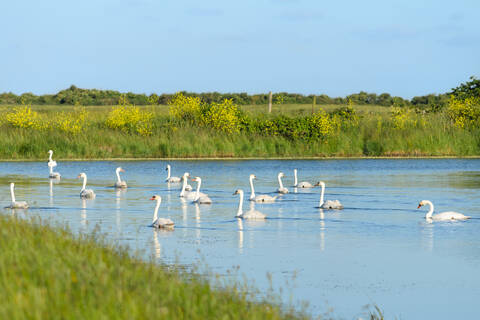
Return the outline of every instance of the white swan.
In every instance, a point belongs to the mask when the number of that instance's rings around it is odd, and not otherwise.
[[[49,155],[49,160],[48,165],[52,167],[56,167],[57,165],[56,160],[55,162],[52,158],[53,152],[53,150],[50,150],[48,151]]]
[[[277,179],[278,178],[279,187],[276,192],[281,194],[285,194],[288,193],[288,189],[284,187],[282,182],[281,178],[284,177],[284,173],[283,172],[279,172]]]
[[[171,229],[169,230],[174,229],[174,222],[170,219],[162,218],[158,218],[158,210],[160,206],[161,202],[161,198],[159,195],[155,195],[150,198],[150,200],[157,200],[156,205],[154,210],[154,214],[153,218],[152,223],[150,226],[154,228]]]
[[[254,189],[253,180],[257,178],[256,177],[254,174],[250,174],[249,180],[250,182],[251,194],[249,200],[252,201],[266,203],[271,203],[275,202],[275,201],[278,196],[274,196],[274,197],[267,195],[260,195],[256,196],[255,193]]]
[[[49,169],[49,178],[54,179],[60,179],[61,177],[60,173],[56,172],[53,171],[53,167],[54,167],[49,161],[48,165]]]
[[[115,173],[116,171],[117,181],[115,183],[114,187],[117,188],[127,188],[127,184],[126,181],[122,181],[120,176],[120,172],[125,172],[125,170],[120,167],[117,167]]]
[[[262,220],[266,218],[266,215],[252,208],[249,211],[243,212],[243,204],[244,194],[243,190],[239,189],[237,189],[234,193],[233,195],[239,194],[239,198],[240,198],[236,218],[248,219],[253,220]]]
[[[422,200],[419,204],[417,208],[417,209],[425,205],[429,205],[430,206],[430,210],[428,212],[425,217],[428,220],[436,220],[440,221],[453,220],[466,220],[472,217],[466,216],[460,213],[451,211],[447,212],[443,212],[438,214],[433,215],[434,210],[434,206],[432,202],[428,200]]]
[[[87,180],[87,176],[85,173],[81,173],[76,177],[79,178],[83,178],[83,185],[80,193],[80,197],[83,198],[90,199],[94,199],[96,195],[92,189],[86,189]]]
[[[182,177],[182,186],[181,191],[179,196],[183,198],[186,198],[190,200],[194,200],[195,198],[195,192],[191,192],[192,188],[191,185],[188,184],[188,177],[190,177],[190,174],[187,172],[186,171]]]
[[[344,207],[340,202],[339,200],[330,200],[324,201],[325,184],[322,180],[315,185],[316,186],[321,186],[321,194],[318,208],[329,209],[343,209]]]
[[[25,209],[29,208],[29,207],[26,201],[16,201],[14,191],[14,183],[10,183],[11,200],[11,204],[6,208],[17,209]]]
[[[305,181],[303,182],[298,183],[297,176],[297,169],[294,169],[294,187],[303,188],[312,188],[315,186],[310,183]]]
[[[167,173],[167,177],[165,181],[171,183],[179,183],[181,182],[181,178],[177,177],[171,177],[171,167],[168,163],[166,167]]]
[[[211,204],[212,202],[212,201],[208,196],[207,194],[203,194],[199,192],[201,184],[201,180],[202,181],[200,177],[196,177],[191,181],[196,181],[197,183],[197,188],[195,193],[195,197],[193,201],[194,203],[205,204]]]

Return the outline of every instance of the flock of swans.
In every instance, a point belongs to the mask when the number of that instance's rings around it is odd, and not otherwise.
[[[179,196],[185,200],[200,204],[212,204],[212,200],[207,194],[200,192],[202,180],[199,176],[191,178],[189,173],[185,172],[182,177],[171,176],[171,165],[166,165],[167,175],[165,182],[176,184],[182,183]],[[254,180],[258,178],[252,173],[249,177],[250,189],[250,194],[249,201],[256,203],[273,203],[281,196],[288,194],[289,190],[283,185],[282,178],[285,176],[283,172],[279,172],[277,177],[279,186],[276,192],[280,195],[272,196],[266,194],[256,195],[254,187]],[[320,181],[314,184],[305,181],[298,183],[297,174],[297,169],[294,169],[294,188],[313,188],[319,186],[321,187],[320,199],[317,208],[339,210],[343,209],[344,207],[339,200],[324,200],[326,186],[324,182]],[[418,208],[428,205],[430,208],[425,217],[427,221],[433,221],[465,220],[471,218],[457,212],[450,211],[433,215],[434,207],[432,202],[428,200],[423,200],[419,203]],[[233,195],[239,195],[239,201],[237,213],[235,217],[241,219],[260,220],[267,219],[266,215],[252,208],[247,211],[243,211],[244,193],[243,189],[237,189]],[[171,219],[162,218],[158,217],[158,213],[162,199],[160,195],[154,195],[149,199],[156,201],[152,223],[150,226],[156,228],[173,229],[175,224]],[[87,189],[87,175],[83,172],[76,177],[84,180],[80,192],[80,198],[85,199],[94,199],[96,195],[92,189]],[[11,205],[6,208],[15,209],[26,209],[29,207],[27,201],[16,201],[14,190],[15,186],[12,182],[10,185],[11,199]],[[57,162],[52,159],[53,151],[49,150],[49,158],[48,162],[49,172],[49,178],[56,179],[60,179],[61,174],[52,170],[57,166]],[[120,172],[126,172],[119,166],[115,171],[117,179],[114,185],[115,188],[122,189],[127,188],[127,182],[121,179]],[[189,179],[196,183],[196,187],[195,192],[188,182]]]

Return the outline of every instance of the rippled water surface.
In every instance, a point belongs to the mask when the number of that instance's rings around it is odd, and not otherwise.
[[[431,319],[474,318],[479,315],[476,303],[480,294],[480,279],[477,274],[480,266],[480,159],[421,160],[238,161],[170,161],[174,175],[179,176],[186,171],[203,178],[202,191],[208,193],[213,201],[213,205],[196,205],[179,199],[179,185],[166,185],[165,161],[91,162],[60,162],[56,170],[63,174],[60,181],[49,181],[47,162],[0,162],[0,204],[4,207],[10,203],[9,182],[15,181],[17,200],[27,200],[32,207],[25,212],[17,210],[17,215],[37,215],[59,222],[67,222],[74,231],[91,231],[96,225],[113,240],[144,252],[145,257],[169,263],[177,261],[188,265],[202,260],[216,273],[223,274],[235,267],[262,290],[268,288],[267,272],[271,274],[274,286],[284,288],[284,299],[309,301],[311,312],[318,316],[331,308],[334,315],[348,319],[358,316],[364,305],[376,303],[384,310],[387,316],[408,319]],[[240,187],[249,195],[248,174],[257,174],[256,192],[272,194],[277,187],[277,174],[280,170],[285,173],[284,183],[291,192],[273,204],[256,204],[255,209],[265,213],[269,219],[263,222],[240,222],[234,218],[239,199],[231,193]],[[300,181],[326,181],[326,199],[339,199],[346,208],[341,211],[317,210],[320,189],[298,190],[293,189],[293,168],[298,168]],[[426,223],[424,218],[427,208],[415,209],[421,199],[432,200],[437,212],[453,210],[472,216],[470,221]],[[147,227],[151,222],[154,205],[149,199],[155,193],[164,198],[158,214],[173,219],[177,227],[173,232],[157,231]],[[74,178],[81,172],[88,173],[88,186],[98,194],[95,200],[80,200],[81,181]],[[126,171],[123,175],[129,186],[126,191],[116,191],[112,186],[115,180],[114,169],[121,165]],[[250,202],[245,199],[244,208],[249,209]],[[11,214],[13,210],[3,209],[4,214]]]

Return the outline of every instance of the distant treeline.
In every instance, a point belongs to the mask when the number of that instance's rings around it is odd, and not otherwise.
[[[118,91],[109,90],[87,89],[82,89],[72,85],[68,89],[62,90],[53,95],[35,95],[31,93],[26,93],[19,95],[11,93],[4,93],[0,94],[0,104],[63,105],[74,105],[78,104],[83,105],[115,105],[119,103],[120,98],[126,99],[128,103],[136,105],[165,104],[172,98],[173,94],[163,94],[159,95],[155,94],[148,95],[131,93],[122,93]],[[449,93],[441,94],[432,94],[415,97],[410,100],[384,93],[378,95],[374,93],[369,93],[361,91],[360,93],[352,94],[345,97],[337,97],[333,98],[324,94],[320,95],[307,95],[287,93],[282,92],[273,94],[273,103],[280,104],[312,104],[315,96],[316,104],[334,104],[343,105],[351,103],[357,105],[407,106],[428,107],[436,109],[445,106],[449,98]],[[215,102],[219,103],[226,99],[233,99],[233,102],[239,105],[260,105],[268,103],[268,93],[262,94],[232,93],[220,93],[216,92],[204,93],[199,93],[181,92],[186,96],[193,96],[200,97],[204,102],[209,103]]]

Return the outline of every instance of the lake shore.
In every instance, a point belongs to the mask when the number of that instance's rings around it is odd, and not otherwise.
[[[263,301],[252,302],[252,297],[246,288],[233,285],[224,287],[212,285],[203,277],[174,266],[159,265],[152,262],[144,262],[126,249],[107,242],[100,235],[75,235],[63,227],[52,227],[36,218],[19,219],[0,214],[0,223],[2,227],[0,234],[0,244],[3,249],[0,255],[0,281],[2,288],[0,295],[0,317],[4,319],[28,318],[33,319],[57,318],[72,319],[96,319],[100,318],[121,319],[144,318],[193,319],[309,319],[306,314]]]

